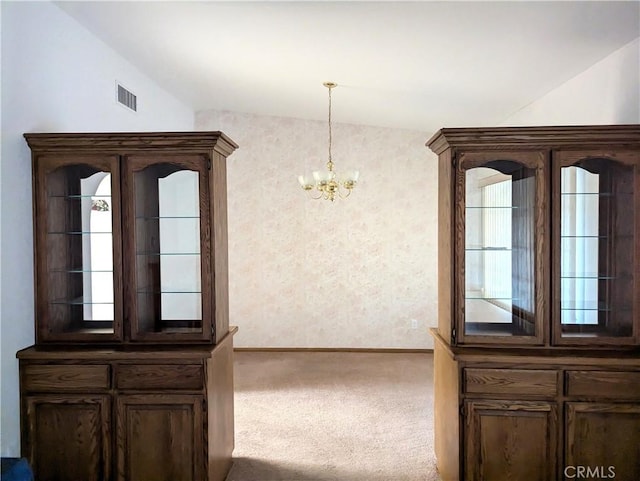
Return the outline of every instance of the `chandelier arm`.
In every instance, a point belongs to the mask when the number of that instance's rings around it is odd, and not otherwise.
[[[344,194],[344,190],[341,186],[341,188],[337,189],[338,194],[341,199],[345,199],[350,196],[351,192],[351,189],[346,189],[346,194]]]
[[[312,190],[308,190],[309,194],[308,194],[311,199],[316,200],[320,199],[324,196],[323,195],[322,191],[319,191],[319,195],[317,197],[313,195]]]

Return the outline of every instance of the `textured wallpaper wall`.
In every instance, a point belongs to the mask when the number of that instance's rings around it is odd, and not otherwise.
[[[323,122],[222,111],[203,111],[196,114],[196,130],[222,130],[241,146],[228,160],[228,191],[230,290],[230,323],[240,327],[236,340],[237,347],[421,348],[433,347],[427,328],[437,324],[437,159],[424,145],[432,133],[334,123],[332,152],[337,171],[353,168],[360,169],[360,181],[350,198],[333,202],[309,199],[297,182],[298,173],[324,168],[327,158],[327,123]]]

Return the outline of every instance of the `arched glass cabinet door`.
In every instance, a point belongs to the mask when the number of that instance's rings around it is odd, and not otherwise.
[[[458,160],[456,194],[459,201],[456,206],[456,254],[457,290],[455,298],[457,342],[469,344],[479,343],[504,344],[540,344],[544,342],[543,318],[545,309],[543,295],[545,243],[543,229],[546,203],[543,170],[546,156],[541,152],[517,152],[496,154],[485,152],[461,154]]]
[[[597,345],[633,343],[638,334],[638,314],[640,293],[638,288],[640,240],[640,223],[638,216],[640,173],[640,154],[636,152],[620,153],[614,157],[606,153],[561,151],[553,154],[553,179],[555,200],[553,249],[554,323],[553,339],[555,344]]]
[[[212,315],[210,235],[210,219],[208,161],[205,156],[197,155],[158,156],[132,155],[124,158],[125,172],[123,179],[123,204],[125,208],[124,224],[133,226],[131,232],[125,233],[125,250],[135,264],[125,270],[126,289],[125,318],[131,340],[159,342],[208,341],[212,335]]]
[[[44,155],[36,157],[37,182],[35,191],[36,235],[36,286],[38,326],[38,342],[60,341],[65,342],[85,341],[104,342],[122,339],[122,310],[121,295],[122,285],[118,267],[121,263],[119,175],[119,160],[117,156],[96,156],[72,157]]]

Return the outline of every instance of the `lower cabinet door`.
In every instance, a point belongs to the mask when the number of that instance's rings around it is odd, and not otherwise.
[[[636,480],[640,479],[640,403],[567,402],[565,410],[565,460],[563,468],[563,480],[583,479],[607,479]]]
[[[23,421],[25,434],[24,449],[33,469],[35,478],[39,481],[107,481],[111,479],[110,463],[111,459],[110,453],[111,439],[110,430],[111,412],[109,395],[56,394],[27,395],[25,401],[26,415]]]
[[[204,481],[203,396],[199,395],[154,394],[135,395],[120,395],[117,400],[116,444],[117,448],[117,481]]]
[[[465,434],[464,481],[556,481],[556,454],[558,417],[556,404],[542,401],[472,400],[465,402]]]

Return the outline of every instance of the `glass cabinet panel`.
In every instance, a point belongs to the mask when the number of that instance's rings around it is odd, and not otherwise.
[[[564,338],[619,337],[630,337],[633,333],[633,318],[635,255],[636,240],[634,235],[636,218],[634,214],[634,167],[612,160],[600,158],[591,158],[564,164],[560,169],[560,248],[559,252],[560,288],[559,305],[561,334]]]
[[[139,332],[188,333],[203,333],[203,319],[201,227],[201,210],[200,173],[180,165],[165,163],[155,163],[135,172],[133,178],[135,222],[136,289],[135,296],[137,327]]]
[[[112,194],[112,177],[108,169],[91,165],[67,163],[48,170],[44,182],[45,186],[44,199],[39,200],[39,206],[47,212],[46,221],[43,225],[45,244],[46,268],[43,272],[47,288],[42,291],[46,297],[47,332],[53,336],[77,333],[102,334],[114,334],[114,322],[116,318],[114,263],[114,198]]]
[[[538,336],[536,326],[536,237],[535,227],[536,213],[536,170],[517,162],[507,160],[486,162],[464,170],[465,199],[464,220],[464,336]]]

